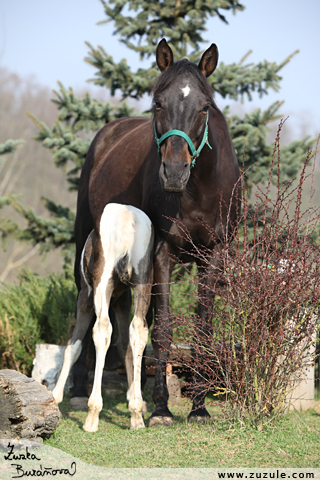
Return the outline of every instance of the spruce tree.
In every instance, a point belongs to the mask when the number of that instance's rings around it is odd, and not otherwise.
[[[0,144],[0,165],[3,160],[2,156],[13,153],[16,149],[19,146],[24,143],[23,140],[13,140],[9,139],[4,142],[6,143]],[[2,197],[0,197],[0,208],[11,203],[9,198],[6,196]]]
[[[150,66],[133,72],[125,59],[117,63],[102,46],[95,48],[88,42],[89,53],[85,60],[96,69],[94,83],[108,89],[114,95],[121,91],[123,102],[117,106],[94,99],[88,93],[82,98],[76,97],[71,87],[67,89],[60,83],[60,91],[54,91],[54,102],[58,105],[59,115],[51,129],[29,113],[39,130],[36,139],[52,152],[52,158],[56,165],[66,171],[70,189],[77,190],[80,171],[87,151],[95,132],[105,124],[119,117],[135,115],[134,110],[124,101],[129,98],[138,99],[150,91],[159,72],[155,63],[155,50],[160,39],[165,37],[173,51],[176,61],[185,57],[194,62],[199,62],[205,42],[204,35],[206,22],[210,16],[226,23],[225,10],[236,14],[246,8],[237,0],[162,0],[155,2],[144,0],[127,1],[119,0],[102,1],[106,17],[101,23],[113,22],[114,32],[127,47],[129,56],[131,51],[138,52],[141,59],[150,59]],[[245,167],[251,166],[250,176],[254,182],[263,182],[267,180],[273,148],[266,140],[268,125],[282,116],[278,113],[282,102],[275,102],[265,112],[258,109],[241,117],[228,114],[228,108],[224,110],[240,164],[245,149]],[[43,199],[50,213],[50,219],[39,218],[32,209],[26,208],[17,199],[9,198],[12,204],[26,219],[27,227],[22,230],[10,220],[0,219],[0,230],[3,235],[10,235],[18,239],[41,244],[45,250],[63,246],[68,259],[72,258],[74,213],[65,207],[56,205],[48,199]],[[247,62],[247,54],[237,63],[226,65],[221,60],[217,69],[209,79],[217,95],[229,99],[251,99],[252,93],[257,92],[263,97],[270,89],[279,91],[281,78],[279,71],[291,60],[292,54],[279,64],[264,61],[255,65]],[[282,181],[295,177],[312,143],[308,137],[282,148]]]

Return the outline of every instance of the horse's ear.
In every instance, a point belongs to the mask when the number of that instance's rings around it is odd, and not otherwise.
[[[168,68],[173,62],[173,54],[171,49],[164,38],[159,43],[156,50],[156,61],[159,68],[161,72]]]
[[[199,63],[198,67],[205,77],[209,77],[214,71],[217,65],[218,61],[218,49],[216,45],[212,44],[203,54]]]

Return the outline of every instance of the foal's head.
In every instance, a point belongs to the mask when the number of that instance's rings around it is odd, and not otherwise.
[[[204,53],[198,66],[185,59],[174,63],[172,51],[164,38],[158,45],[156,53],[157,65],[162,72],[153,90],[153,98],[155,129],[155,137],[158,143],[158,152],[161,162],[159,173],[162,187],[166,192],[182,192],[185,188],[190,175],[190,170],[200,152],[196,152],[204,140],[206,126],[208,121],[208,113],[210,105],[213,105],[213,90],[206,78],[214,72],[218,59],[218,51],[216,45],[212,44]],[[163,138],[161,137],[170,131],[170,136]],[[180,133],[171,132],[177,129]]]

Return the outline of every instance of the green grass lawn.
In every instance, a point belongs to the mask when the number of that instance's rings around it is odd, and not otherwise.
[[[320,468],[320,416],[313,410],[301,414],[294,412],[287,415],[281,420],[261,431],[254,430],[250,428],[230,427],[224,420],[218,407],[208,407],[213,420],[205,425],[189,425],[186,420],[191,407],[187,402],[181,407],[171,408],[174,418],[174,427],[164,427],[148,428],[136,431],[130,431],[130,418],[124,393],[112,398],[104,398],[104,407],[100,415],[99,431],[95,433],[85,432],[82,428],[87,413],[69,409],[69,396],[59,405],[62,415],[59,426],[52,437],[46,441],[47,445],[60,449],[86,462],[105,467],[181,467],[185,468],[196,467],[245,467]],[[147,424],[151,413],[148,413],[145,418]],[[149,396],[149,410],[153,405]]]

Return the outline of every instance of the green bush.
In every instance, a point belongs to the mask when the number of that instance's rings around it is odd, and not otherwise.
[[[74,320],[77,293],[73,277],[68,275],[58,275],[52,274],[47,277],[42,277],[28,270],[23,270],[18,277],[18,284],[14,285],[7,283],[2,284],[0,292],[0,368],[14,368],[26,374],[31,373],[36,344],[41,342],[63,344],[68,340],[70,326]]]

